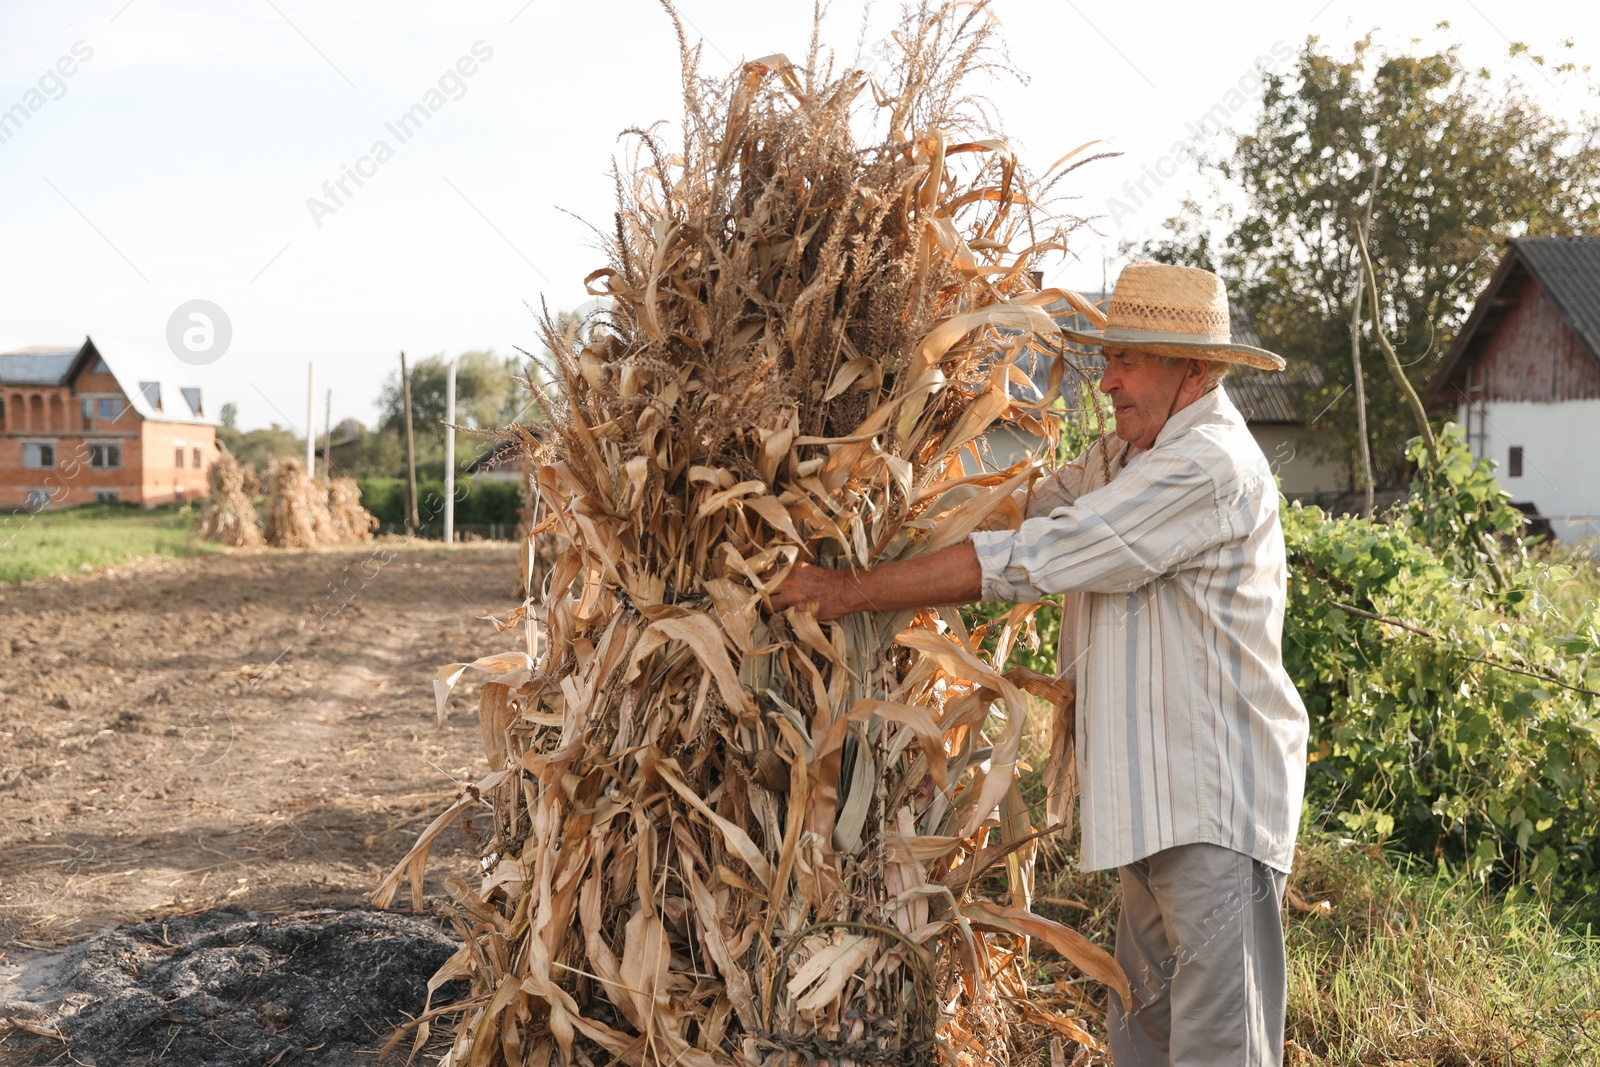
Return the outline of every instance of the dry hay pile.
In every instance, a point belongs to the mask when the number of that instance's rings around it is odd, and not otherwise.
[[[253,500],[262,494],[263,490],[260,474],[256,466],[252,465],[244,465],[241,469],[242,486],[243,492]]]
[[[328,479],[318,479],[319,485],[326,483],[327,508],[329,515],[329,543],[344,544],[370,542],[380,523],[376,517],[362,506],[359,485],[355,479],[347,477]]]
[[[257,547],[265,544],[252,499],[245,490],[240,466],[232,453],[224,451],[215,460],[207,473],[208,494],[203,503],[198,535],[205,540],[235,547]]]
[[[281,548],[311,548],[331,543],[332,520],[328,508],[328,492],[308,476],[301,461],[291,457],[279,457],[271,462],[265,478],[268,499],[264,535],[268,545]]]
[[[963,478],[960,458],[997,419],[1048,431],[1043,404],[1013,400],[1014,361],[1055,326],[1038,308],[1065,294],[1030,292],[1026,271],[1042,252],[1063,247],[1066,226],[1039,207],[1041,193],[960,86],[990,62],[990,28],[981,6],[962,4],[905,15],[889,85],[852,70],[832,74],[814,43],[804,67],[770,56],[710,84],[686,48],[684,145],[676,155],[639,130],[642,164],[622,173],[609,266],[590,275],[591,291],[613,300],[605,328],[586,343],[546,322],[556,396],[542,399],[551,434],[535,455],[546,526],[564,535],[544,588],[514,617],[520,649],[440,671],[439,708],[467,667],[486,672],[479,717],[491,771],[431,826],[376,894],[387,905],[409,877],[416,906],[429,845],[461,811],[488,802],[495,826],[475,882],[449,881],[465,945],[434,980],[470,980],[448,1065],[798,1065],[805,1062],[1004,1064],[1024,1058],[1010,1023],[1024,1017],[1070,1039],[1089,1040],[1073,1018],[1027,999],[1029,938],[1047,944],[1126,996],[1126,979],[1102,949],[1029,910],[1035,821],[1016,784],[1027,689],[1060,700],[1054,681],[996,670],[1030,608],[1012,611],[990,660],[954,610],[851,616],[825,625],[799,609],[773,616],[763,600],[798,556],[845,568],[933,553],[1003,516],[1036,467]]]

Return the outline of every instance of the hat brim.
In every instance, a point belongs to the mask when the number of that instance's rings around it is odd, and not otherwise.
[[[1102,330],[1084,331],[1060,327],[1061,334],[1080,343],[1093,346],[1110,346],[1139,350],[1162,356],[1236,363],[1267,371],[1283,371],[1287,362],[1281,357],[1269,351],[1251,346],[1210,342],[1179,342],[1171,341],[1153,342],[1133,341],[1115,338],[1108,340]]]

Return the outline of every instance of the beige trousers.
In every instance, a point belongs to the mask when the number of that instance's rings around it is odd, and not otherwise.
[[[1109,1042],[1115,1067],[1280,1067],[1283,1058],[1286,997],[1286,966],[1281,912],[1286,876],[1241,853],[1211,844],[1190,844],[1161,851],[1120,870],[1122,908],[1116,938],[1116,958],[1128,976],[1138,1007],[1128,1014],[1114,995],[1108,1017]]]

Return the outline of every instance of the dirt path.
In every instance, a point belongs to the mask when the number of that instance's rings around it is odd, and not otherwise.
[[[470,689],[456,699],[456,716],[436,730],[430,679],[439,665],[511,645],[477,616],[512,608],[515,551],[504,547],[416,548],[382,545],[357,551],[226,555],[183,561],[149,560],[118,572],[0,589],[0,957],[60,945],[102,927],[229,905],[270,914],[360,904],[462,781],[484,773]],[[441,839],[433,869],[442,874],[471,872],[471,823]]]

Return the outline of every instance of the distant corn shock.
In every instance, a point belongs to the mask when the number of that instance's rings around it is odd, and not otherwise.
[[[233,547],[256,548],[263,546],[306,549],[371,542],[380,521],[362,506],[359,486],[353,478],[309,477],[298,459],[281,457],[272,461],[266,474],[267,512],[264,524],[260,521],[245,475],[233,454],[223,451],[208,470],[208,494],[203,503],[198,533],[202,539]]]

